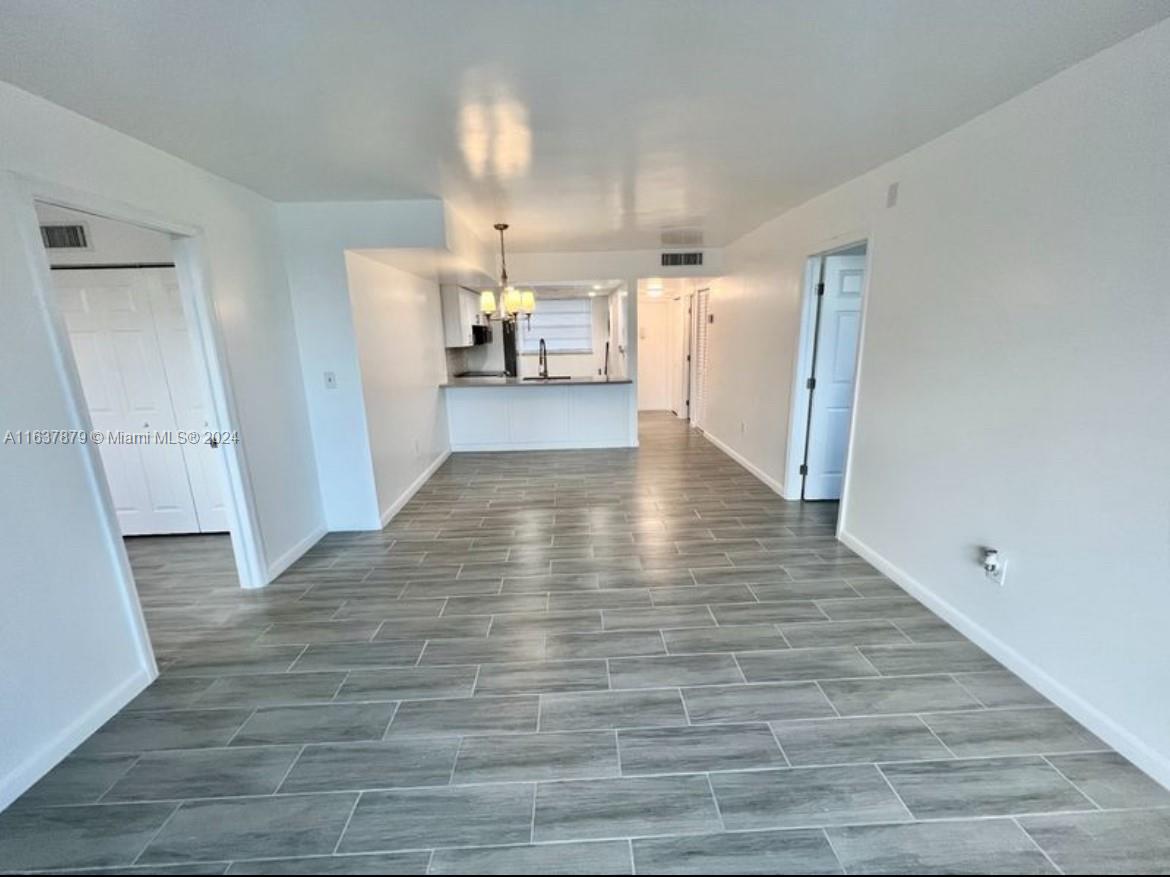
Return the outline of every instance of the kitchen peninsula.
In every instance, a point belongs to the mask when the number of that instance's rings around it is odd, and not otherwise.
[[[560,379],[526,379],[515,377],[453,377],[443,384],[452,451],[485,451],[621,447],[636,445],[636,413],[631,379],[586,376]]]
[[[451,448],[455,451],[489,451],[637,447],[637,409],[635,389],[626,372],[628,291],[621,281],[598,280],[519,287],[509,284],[504,241],[506,222],[493,226],[500,236],[500,274],[498,286],[477,292],[469,287],[445,286],[440,288],[449,379],[442,384]]]

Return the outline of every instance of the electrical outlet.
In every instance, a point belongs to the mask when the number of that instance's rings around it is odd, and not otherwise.
[[[1005,586],[1007,560],[1001,560],[997,567],[993,570],[986,570],[987,578],[1000,587]]]
[[[982,564],[984,572],[987,578],[999,586],[1003,586],[1005,581],[1007,561],[996,548],[984,547],[982,551]]]
[[[333,390],[337,389],[337,381],[335,373],[331,371],[324,372],[324,384],[326,389]]]

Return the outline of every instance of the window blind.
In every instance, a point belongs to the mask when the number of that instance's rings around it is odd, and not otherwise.
[[[549,353],[591,353],[593,348],[592,302],[589,298],[577,299],[546,299],[538,300],[536,311],[531,315],[530,321],[520,319],[521,335],[521,352],[527,354],[538,354],[540,338],[544,339]]]

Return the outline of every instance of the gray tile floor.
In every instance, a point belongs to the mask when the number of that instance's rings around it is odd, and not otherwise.
[[[0,817],[0,870],[101,869],[158,873],[750,873],[1170,872],[1170,795],[834,540],[834,505],[785,503],[705,440],[664,414],[643,417],[641,450],[455,455],[382,533],[332,533],[278,581],[260,594],[237,590],[225,537],[130,540],[129,545],[162,671],[160,679]]]

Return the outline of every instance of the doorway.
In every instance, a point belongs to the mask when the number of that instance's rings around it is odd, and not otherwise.
[[[91,213],[77,205],[42,200],[33,194],[42,250],[49,268],[41,294],[58,330],[60,353],[73,377],[76,404],[85,416],[87,442],[104,485],[114,529],[133,558],[132,539],[151,536],[153,547],[170,546],[178,553],[189,551],[193,534],[228,560],[227,573],[244,587],[260,587],[268,581],[241,461],[238,434],[222,426],[235,420],[225,415],[230,406],[209,294],[204,286],[199,240],[182,232]]]
[[[863,242],[811,256],[806,266],[800,342],[798,348],[789,447],[789,462],[786,484],[799,486],[788,498],[809,501],[841,499],[850,439],[868,254],[867,243]]]
[[[698,428],[702,425],[706,379],[710,278],[698,277],[662,278],[639,278],[637,299],[639,348],[638,363],[638,409],[644,411],[666,411]]]

